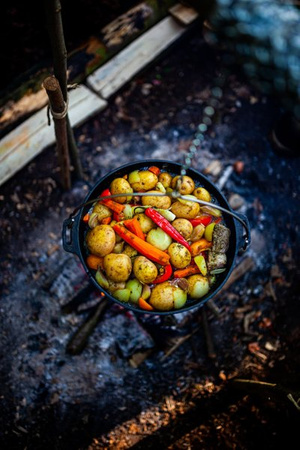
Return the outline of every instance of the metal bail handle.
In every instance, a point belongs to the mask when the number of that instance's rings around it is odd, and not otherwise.
[[[153,193],[141,192],[121,193],[98,197],[98,198],[89,200],[81,204],[73,210],[68,219],[64,221],[63,236],[63,242],[65,250],[76,254],[72,241],[68,243],[66,240],[66,234],[67,228],[71,229],[71,238],[73,235],[72,231],[73,227],[72,223],[75,222],[74,216],[76,215],[79,210],[85,206],[90,205],[100,200],[113,199],[118,197],[137,196],[149,197],[158,196],[169,196],[176,199],[180,198],[180,199],[188,201],[193,201],[199,203],[200,205],[212,207],[232,216],[234,218],[242,225],[245,231],[243,238],[244,242],[241,248],[245,252],[251,242],[250,227],[249,222],[246,216],[243,215],[222,207],[214,203],[203,201],[195,198],[193,199],[187,196],[181,195],[178,191],[174,191],[171,193],[159,193],[161,192]],[[68,250],[66,248],[72,248],[72,250]]]

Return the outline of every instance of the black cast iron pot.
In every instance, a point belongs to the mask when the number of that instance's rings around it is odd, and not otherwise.
[[[170,161],[158,160],[145,160],[143,161],[127,164],[112,171],[100,179],[90,191],[82,204],[73,212],[69,218],[64,221],[62,234],[63,246],[65,251],[76,254],[79,258],[92,283],[110,299],[124,307],[136,312],[159,315],[173,314],[189,310],[193,308],[201,306],[215,295],[227,281],[234,267],[236,256],[240,249],[245,250],[250,242],[249,224],[246,216],[233,212],[226,199],[217,187],[202,174],[193,169],[189,169],[187,173],[194,181],[209,191],[215,199],[217,204],[223,208],[223,218],[226,225],[231,231],[229,248],[227,252],[227,270],[217,276],[217,280],[207,295],[199,299],[188,299],[184,307],[178,310],[174,310],[165,312],[155,311],[145,311],[134,305],[121,302],[115,298],[109,293],[99,286],[92,271],[88,268],[85,261],[88,254],[85,244],[85,237],[87,230],[87,226],[82,219],[89,210],[91,206],[92,201],[97,199],[103,190],[108,188],[113,179],[121,177],[135,170],[142,170],[154,165],[165,171],[175,175],[180,173],[181,165]]]

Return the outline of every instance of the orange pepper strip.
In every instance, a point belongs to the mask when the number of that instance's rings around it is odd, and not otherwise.
[[[160,170],[157,166],[150,166],[148,170],[155,174],[157,176],[159,175],[161,171]]]
[[[111,220],[112,222],[112,218],[110,217],[105,217],[107,218],[103,218],[101,221],[101,224],[108,224],[106,225],[110,224]]]
[[[140,308],[148,311],[152,311],[153,309],[153,307],[141,297],[140,297],[138,301],[138,304]]]
[[[84,221],[82,222],[88,223],[90,217],[89,213],[88,213],[84,215],[82,219]]]
[[[183,278],[188,276],[191,275],[200,273],[200,271],[197,265],[191,265],[183,269],[181,269],[174,271],[174,277],[177,278]]]
[[[140,238],[145,241],[145,236],[142,230],[140,223],[136,217],[135,217],[132,219],[124,220],[123,223],[129,230],[130,231]]]
[[[196,256],[200,254],[202,252],[212,247],[212,242],[207,241],[207,240],[203,238],[191,244],[190,249],[191,247],[191,252],[192,256]]]
[[[140,253],[149,259],[162,265],[168,265],[169,263],[170,256],[166,253],[157,248],[145,241],[138,237],[134,234],[128,230],[122,225],[118,223],[113,226],[114,231],[124,240]]]
[[[103,257],[96,256],[96,255],[91,254],[87,256],[86,262],[87,266],[92,269],[96,270],[99,268],[97,267],[103,268]]]

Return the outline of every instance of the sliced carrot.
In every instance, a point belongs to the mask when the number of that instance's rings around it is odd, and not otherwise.
[[[105,189],[100,196],[99,201],[101,203],[105,205],[110,209],[118,214],[121,214],[123,211],[125,207],[125,205],[119,203],[111,199],[107,199],[101,200],[101,197],[112,195],[109,189]]]
[[[203,238],[191,244],[190,249],[191,247],[191,252],[192,256],[196,256],[200,254],[202,252],[212,247],[212,242],[207,241],[207,240]]]
[[[140,238],[145,241],[145,236],[142,230],[140,223],[136,217],[132,218],[134,219],[130,219],[123,221],[123,223],[129,230],[130,231]]]
[[[110,199],[106,199],[102,201],[99,202],[101,203],[108,207],[110,209],[118,214],[121,214],[123,211],[125,207],[123,204],[117,203],[117,202]]]
[[[145,241],[138,237],[133,233],[126,229],[126,227],[118,223],[113,226],[114,231],[124,240],[137,251],[151,260],[158,263],[162,265],[168,265],[169,263],[170,256],[166,253],[157,248]]]
[[[86,215],[82,218],[83,222],[88,223],[90,216],[88,212],[87,214],[84,214]]]
[[[154,308],[147,302],[141,297],[140,297],[138,301],[138,305],[141,309],[149,311],[152,311]]]
[[[197,265],[191,265],[183,269],[181,269],[174,271],[174,277],[177,278],[184,278],[191,275],[200,273],[200,271]]]
[[[113,220],[112,219],[111,217],[105,217],[107,218],[103,218],[101,221],[101,224],[111,224],[109,223]]]
[[[161,171],[160,170],[157,166],[152,166],[147,169],[153,173],[158,176],[159,175]]]
[[[92,269],[96,270],[100,267],[101,268],[103,268],[103,257],[96,256],[96,255],[91,254],[87,256],[86,262],[87,266]]]

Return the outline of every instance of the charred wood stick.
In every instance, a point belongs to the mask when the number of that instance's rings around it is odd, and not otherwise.
[[[99,304],[95,312],[88,316],[87,320],[85,321],[75,333],[67,345],[66,350],[68,354],[75,355],[80,354],[86,346],[89,338],[98,323],[100,318],[106,309],[108,302],[106,298],[104,298]]]
[[[210,329],[208,321],[205,307],[203,307],[202,310],[202,319],[203,329],[206,341],[208,356],[211,359],[215,359],[217,355],[216,354]]]
[[[197,326],[192,332],[185,336],[181,337],[179,337],[177,341],[160,359],[161,362],[165,361],[168,357],[172,354],[185,342],[200,329],[200,326]]]
[[[255,265],[253,258],[249,257],[245,257],[239,264],[232,272],[229,278],[221,290],[216,294],[215,298],[219,296],[229,289],[232,284],[234,284],[237,280],[243,276],[248,272],[254,269]]]
[[[140,366],[153,352],[155,350],[151,349],[148,349],[144,351],[140,351],[132,355],[133,356],[129,359],[129,363],[132,368],[136,368]]]
[[[228,289],[230,288],[230,286],[249,271],[250,271],[255,267],[255,263],[251,257],[245,257],[240,263],[233,271],[231,275],[226,283],[223,287],[215,296],[215,298],[217,298]],[[208,300],[207,305],[217,318],[220,318],[221,314],[220,310],[212,298],[211,300]]]
[[[213,299],[209,299],[206,304],[207,306],[217,318],[220,318],[221,316],[221,311],[220,309],[214,301]]]
[[[295,406],[298,411],[300,411],[300,391],[293,391],[286,387],[275,383],[271,383],[259,381],[244,379],[233,379],[233,387],[250,392],[267,395],[268,396],[272,394],[288,400]]]
[[[61,179],[62,185],[65,190],[69,190],[71,186],[70,168],[70,164],[68,148],[67,125],[66,119],[67,109],[67,105],[64,100],[58,80],[53,75],[44,79],[43,86],[47,93],[54,122],[56,141],[57,154],[61,172]]]
[[[88,280],[87,284],[83,286],[83,288],[78,291],[70,300],[61,307],[61,310],[63,314],[69,314],[76,310],[82,304],[95,288],[94,287]]]
[[[51,47],[52,49],[54,73],[58,81],[61,88],[64,101],[66,104],[68,100],[67,85],[67,50],[66,48],[64,34],[60,0],[44,0],[44,5],[47,25]],[[68,148],[77,178],[83,178],[83,172],[78,150],[71,125],[68,116],[66,114],[66,127],[68,138]]]

